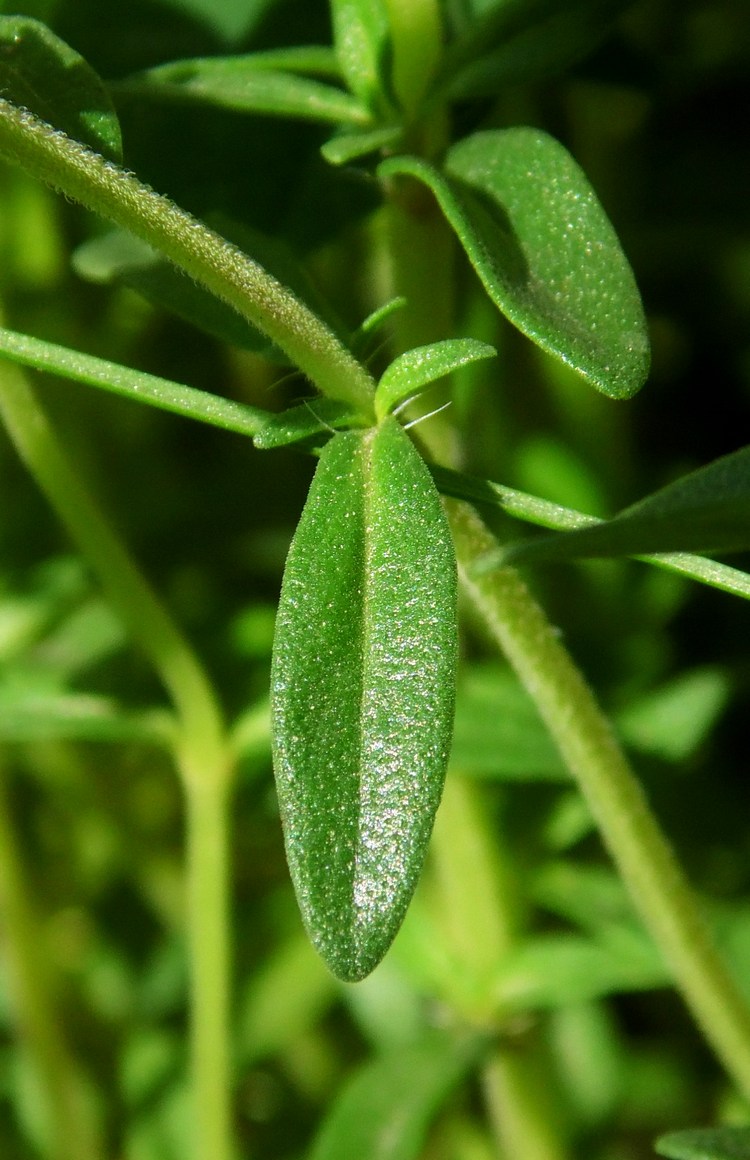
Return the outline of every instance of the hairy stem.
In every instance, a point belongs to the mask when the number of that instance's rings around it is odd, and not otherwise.
[[[215,232],[132,175],[29,113],[0,97],[0,152],[36,177],[109,220],[139,236],[270,337],[323,393],[349,404],[369,418],[372,414],[372,394],[374,385],[369,374],[316,315],[262,267]]]
[[[750,1010],[715,949],[692,892],[605,717],[591,691],[544,614],[515,570],[507,568],[477,578],[472,569],[478,559],[498,546],[473,509],[450,500],[448,507],[463,588],[534,700],[550,732],[587,801],[604,840],[639,913],[669,967],[675,981],[705,1037],[742,1093],[750,1097]]]

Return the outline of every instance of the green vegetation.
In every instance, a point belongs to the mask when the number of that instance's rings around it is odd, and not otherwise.
[[[0,1150],[4,1160],[642,1160],[730,1160],[750,1156],[750,921],[745,785],[750,448],[738,445],[750,398],[747,155],[732,111],[746,94],[750,52],[742,3],[599,0],[136,0],[28,0],[20,14],[0,4],[0,810]]]

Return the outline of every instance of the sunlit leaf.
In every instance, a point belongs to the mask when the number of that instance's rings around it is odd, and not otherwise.
[[[26,16],[0,16],[0,93],[15,104],[27,108],[49,124],[114,161],[121,162],[122,146],[119,122],[104,83],[82,57],[40,22]]]
[[[389,418],[377,429],[336,435],[325,447],[287,560],[277,622],[272,673],[274,761],[289,863],[304,921],[314,944],[335,974],[350,981],[364,977],[380,961],[399,927],[420,872],[442,788],[452,729],[456,659],[455,560],[445,517],[423,461],[397,422]]]
[[[310,1160],[415,1160],[420,1155],[429,1124],[449,1094],[481,1056],[483,1046],[481,1038],[434,1032],[415,1044],[385,1053],[361,1069],[345,1087],[334,1104],[312,1149]]]
[[[425,182],[432,190],[493,302],[514,324],[541,347],[575,369],[606,395],[620,399],[632,395],[644,384],[649,364],[649,347],[642,307],[634,278],[614,232],[585,175],[563,147],[544,132],[528,127],[475,133],[447,151],[444,173],[416,157],[395,157],[380,164],[381,177],[408,176]]]
[[[381,376],[375,395],[375,414],[381,419],[393,411],[400,405],[413,398],[426,386],[470,362],[496,356],[495,347],[473,339],[450,339],[409,350],[395,359]]]

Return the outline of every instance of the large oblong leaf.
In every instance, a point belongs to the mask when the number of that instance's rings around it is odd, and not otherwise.
[[[15,104],[27,108],[43,120],[112,160],[120,163],[122,156],[122,146],[119,122],[104,83],[83,58],[41,22],[26,16],[0,16],[0,93]]]
[[[451,739],[456,661],[456,582],[453,549],[439,498],[422,459],[394,418],[371,430],[338,434],[325,446],[287,562],[277,620],[272,675],[274,763],[289,863],[303,918],[315,946],[335,974],[349,982],[362,978],[378,964],[399,927],[420,872],[442,788]]]
[[[522,127],[476,133],[454,145],[447,154],[444,173],[414,157],[398,157],[386,160],[379,168],[381,176],[408,175],[426,183],[432,190],[493,302],[524,334],[587,378],[597,389],[614,398],[628,398],[644,384],[649,364],[649,346],[642,306],[633,275],[615,233],[583,172],[561,144],[540,130]]]

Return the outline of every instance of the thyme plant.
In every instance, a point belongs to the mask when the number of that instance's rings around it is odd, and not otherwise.
[[[615,730],[536,594],[573,559],[638,557],[678,593],[686,579],[747,599],[748,574],[712,557],[749,548],[748,447],[686,472],[605,520],[505,483],[501,455],[488,478],[480,448],[498,413],[489,398],[522,390],[507,368],[538,365],[553,398],[581,399],[598,431],[648,380],[650,343],[640,294],[613,225],[573,153],[544,127],[528,94],[600,52],[627,22],[629,5],[613,0],[334,0],[307,10],[312,35],[283,46],[284,4],[176,4],[158,45],[99,43],[78,0],[0,16],[0,155],[9,163],[4,214],[14,221],[13,190],[43,215],[58,212],[43,185],[96,216],[66,208],[75,236],[71,284],[97,322],[95,338],[40,316],[36,334],[7,283],[7,328],[0,330],[0,409],[7,435],[108,602],[96,621],[71,620],[64,653],[44,636],[82,597],[52,592],[10,640],[0,694],[0,733],[14,777],[0,797],[0,903],[10,1008],[34,1098],[17,1095],[5,1155],[60,1158],[312,1156],[317,1160],[500,1155],[526,1160],[646,1154],[609,1141],[611,1101],[594,1059],[618,1059],[604,998],[673,986],[740,1101],[750,1098],[750,1012],[744,990],[670,844]],[[98,388],[215,428],[256,472],[247,502],[272,510],[284,476],[318,460],[286,559],[266,685],[208,641],[202,660],[170,599],[157,596],[107,514],[107,455],[76,434],[75,408],[96,406],[75,387],[44,388],[45,375]],[[145,1001],[132,979],[121,987],[118,1033],[106,1036],[107,1006],[90,1051],[71,1016],[76,986],[52,949],[12,789],[28,768],[88,768],[102,747],[177,770],[184,809],[184,903],[175,901],[150,853],[139,891],[173,929],[177,971],[186,944],[189,1065],[168,1002],[139,1037]],[[279,814],[257,800],[254,814],[283,839],[300,918],[269,896],[245,919],[236,905],[231,867],[247,856],[261,894],[263,853],[246,852],[230,823],[238,798],[259,792],[272,750]],[[310,1134],[271,1144],[240,1110],[243,1076],[275,1056],[309,1099],[332,1092],[329,1110]],[[184,319],[232,373],[194,386],[126,364],[130,339],[168,311]],[[341,1001],[374,1050],[342,1085],[318,1018]],[[664,1136],[663,1154],[723,1160],[750,1152],[746,1129],[720,1127]],[[680,712],[711,725],[716,684],[674,698]],[[165,703],[140,675],[129,689],[121,629],[162,685]],[[269,227],[281,188],[299,194],[287,229]],[[264,656],[262,602],[250,614],[249,656]],[[531,794],[523,822],[530,850],[513,833],[514,800],[525,787]],[[578,857],[599,835],[614,872]],[[206,142],[214,137],[223,170],[214,185]],[[459,1099],[479,1079],[485,1113]],[[79,982],[76,1003],[96,1009],[96,990]],[[244,946],[248,922],[257,940],[246,964]],[[580,1076],[563,1076],[566,1057],[580,1064]],[[169,172],[174,133],[181,167]]]

